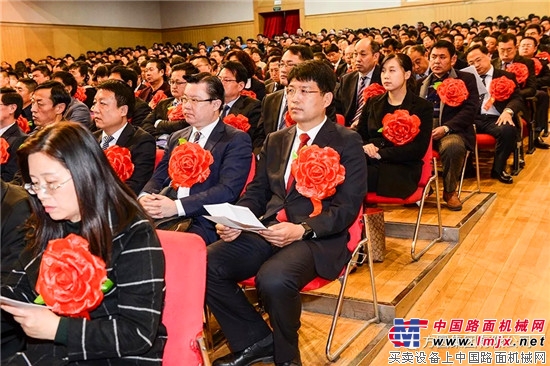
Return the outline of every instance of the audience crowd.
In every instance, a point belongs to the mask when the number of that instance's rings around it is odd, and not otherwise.
[[[550,75],[550,18],[531,14],[526,18],[501,16],[456,23],[449,21],[396,25],[392,27],[288,32],[269,38],[261,34],[247,40],[225,37],[210,44],[168,43],[87,52],[76,57],[72,55],[0,64],[0,131],[2,151],[2,210],[6,190],[25,196],[16,186],[24,185],[32,197],[35,228],[51,209],[40,205],[45,192],[52,196],[64,183],[39,185],[26,160],[18,165],[17,155],[31,161],[32,147],[62,127],[63,121],[74,121],[65,130],[86,131],[106,154],[128,159],[116,173],[124,186],[125,204],[133,207],[134,217],[125,217],[124,226],[147,214],[156,228],[197,233],[209,246],[208,286],[206,300],[227,336],[233,353],[214,362],[214,366],[241,365],[274,359],[277,365],[301,365],[298,343],[299,314],[296,290],[318,275],[334,279],[348,258],[343,233],[357,215],[356,204],[369,191],[385,196],[406,198],[416,189],[422,169],[422,160],[429,146],[438,154],[443,170],[443,197],[450,211],[463,209],[457,191],[463,167],[476,142],[476,132],[492,135],[496,141],[491,177],[507,185],[514,182],[506,162],[521,139],[521,119],[529,122],[535,148],[547,149]],[[312,218],[310,198],[291,193],[295,184],[292,160],[303,146],[313,142],[338,151],[348,179],[331,197],[323,199],[320,215]],[[203,205],[229,202],[248,207],[271,228],[254,235],[208,222]],[[234,290],[238,281],[257,274],[260,294],[273,321],[271,330]],[[173,178],[173,166],[186,150],[193,160],[214,159],[203,179],[189,183]],[[3,315],[9,334],[2,332],[2,357],[13,354],[21,344],[21,331]],[[391,135],[388,121],[394,118],[415,127],[409,137]],[[68,335],[81,334],[61,320],[63,335],[49,332],[47,338],[71,345]],[[10,267],[18,268],[12,252],[2,260],[2,277],[8,279]],[[158,335],[148,328],[147,343],[160,347],[162,327],[155,318]],[[285,272],[293,290],[281,289],[273,274]],[[56,168],[74,171],[60,156],[51,156]],[[104,216],[93,225],[109,226],[111,217]],[[248,172],[257,165],[256,174],[248,188]],[[192,151],[185,141],[196,143],[201,151]],[[9,234],[2,230],[2,254]],[[328,252],[322,242],[330,242],[333,249]],[[135,350],[126,350],[128,355],[140,355]],[[108,246],[113,253],[122,249]]]

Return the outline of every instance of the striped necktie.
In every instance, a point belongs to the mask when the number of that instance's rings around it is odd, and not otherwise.
[[[363,106],[364,108],[365,101],[363,97],[363,92],[366,86],[366,81],[368,77],[364,76],[360,78],[360,82],[357,89],[356,99],[357,109],[355,114],[352,120],[352,124],[356,123],[359,119],[362,112]]]
[[[114,140],[114,137],[110,135],[107,135],[103,137],[103,139],[101,147],[103,150],[107,150],[105,149],[109,148],[110,142]]]

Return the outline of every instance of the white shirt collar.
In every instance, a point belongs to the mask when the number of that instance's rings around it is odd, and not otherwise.
[[[110,142],[109,146],[112,146],[116,144],[122,133],[127,124],[126,122],[120,129],[116,131],[111,135],[111,136],[115,139]],[[103,132],[102,130],[102,141],[107,135],[104,130]]]
[[[14,121],[13,123],[3,128],[0,128],[0,136],[1,136],[11,127],[16,123]]]

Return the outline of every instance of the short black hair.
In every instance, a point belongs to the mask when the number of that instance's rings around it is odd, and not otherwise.
[[[127,118],[131,118],[133,115],[135,107],[135,96],[133,90],[125,82],[118,80],[107,80],[96,86],[97,90],[105,90],[113,92],[115,94],[115,98],[117,102],[117,108],[125,105],[128,107]]]
[[[198,84],[203,83],[207,85],[207,90],[208,98],[212,100],[220,100],[220,111],[223,107],[224,103],[225,94],[222,82],[220,81],[218,77],[206,72],[196,74],[192,75],[187,75],[183,78],[190,84]]]
[[[336,77],[332,68],[328,66],[325,62],[316,60],[309,60],[295,66],[291,71],[288,78],[289,85],[293,80],[302,81],[312,81],[316,83],[322,93],[333,92],[336,85]]]
[[[434,51],[432,50],[444,48],[448,50],[450,57],[453,57],[456,53],[456,49],[453,43],[450,42],[442,39],[442,40],[437,41],[433,46],[430,53]]]
[[[34,92],[38,84],[36,81],[30,78],[21,78],[17,81],[20,82],[26,86],[30,93]]]
[[[513,41],[513,46],[517,45],[517,42],[516,35],[515,35],[511,33],[503,33],[505,34],[501,34],[498,38],[498,43],[506,43],[510,41]]]
[[[65,87],[62,83],[55,81],[47,81],[41,84],[36,87],[35,92],[42,89],[46,89],[50,90],[50,98],[55,106],[61,103],[64,103],[66,108],[68,107],[71,102],[71,97],[67,91],[66,91]]]
[[[287,48],[287,51],[294,55],[296,55],[300,57],[302,61],[312,60],[313,58],[313,53],[310,47],[301,45],[292,45]]]
[[[76,94],[78,85],[76,80],[72,74],[66,71],[57,71],[51,75],[51,79],[57,79],[55,78],[61,79],[63,84],[66,86],[70,86],[71,88],[70,95],[73,96]]]
[[[110,74],[116,73],[119,74],[122,79],[127,84],[130,80],[132,85],[130,85],[131,88],[135,88],[137,87],[138,75],[134,70],[128,67],[122,66],[119,65],[114,67],[110,70]]]
[[[467,49],[466,54],[465,52],[465,56],[466,58],[469,54],[470,53],[475,50],[480,50],[483,54],[487,55],[489,52],[486,46],[478,44],[476,44]]]
[[[248,79],[248,74],[246,68],[239,62],[231,61],[227,61],[222,65],[222,69],[226,69],[228,70],[234,75],[237,82],[242,82],[246,83]]]
[[[14,113],[15,120],[21,115],[23,106],[23,99],[14,89],[10,88],[0,88],[0,99],[3,105],[16,105],[16,109]]]
[[[195,74],[199,73],[199,71],[194,65],[189,62],[184,62],[174,65],[172,68],[172,72],[177,71],[184,71],[186,76],[187,75]]]

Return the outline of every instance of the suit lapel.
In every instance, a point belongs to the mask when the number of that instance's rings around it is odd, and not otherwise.
[[[238,98],[232,106],[229,111],[228,114],[231,114],[238,115],[243,108],[244,97],[240,96]]]
[[[212,151],[214,147],[220,139],[221,139],[225,132],[225,124],[220,118],[216,126],[213,130],[205,144],[204,148],[207,150]]]
[[[282,156],[286,156],[286,159],[281,159],[281,165],[278,172],[276,179],[280,182],[280,185],[283,191],[286,192],[286,185],[284,177],[286,169],[288,163],[292,158],[292,153],[291,149],[295,138],[296,132],[296,126],[292,126],[286,130],[282,140],[281,150]]]
[[[127,123],[116,143],[118,146],[127,147],[129,141],[132,137],[134,133],[134,126],[129,123]],[[100,138],[101,140],[101,136],[100,134]]]

